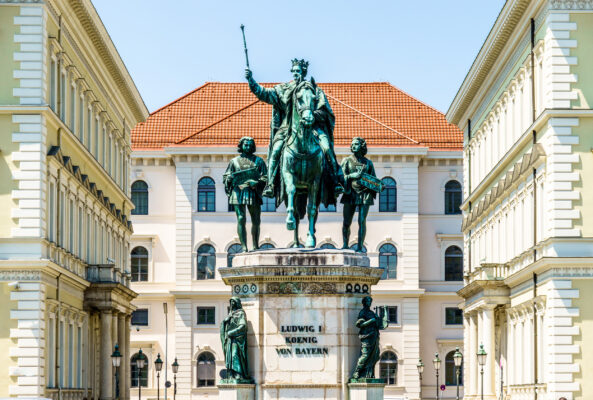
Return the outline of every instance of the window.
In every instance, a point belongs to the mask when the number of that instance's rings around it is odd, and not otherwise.
[[[75,108],[76,104],[76,87],[74,83],[70,83],[70,101],[69,106],[70,104],[69,111],[69,126],[70,130],[74,133],[75,129],[75,122],[76,112]],[[72,74],[70,74],[70,78],[72,79]]]
[[[385,244],[380,247],[379,252],[379,268],[383,269],[382,279],[397,279],[397,251],[395,247],[391,244]]]
[[[138,180],[133,183],[131,187],[131,199],[135,206],[134,210],[132,210],[132,215],[148,215],[148,186],[143,180]]]
[[[215,263],[216,263],[215,254],[215,249],[211,245],[205,244],[198,247],[197,262],[197,279],[199,280],[214,279]]]
[[[276,247],[271,243],[263,243],[260,247],[261,251],[262,250],[274,249]]]
[[[71,388],[73,387],[74,367],[73,362],[74,364],[74,344],[73,325],[69,323],[68,328],[68,371],[67,369],[68,377],[68,387]]]
[[[131,367],[130,373],[131,377],[131,387],[138,387],[140,382],[140,386],[144,387],[148,387],[148,371],[149,363],[146,359],[144,368],[139,370],[136,365],[136,361],[139,356],[138,352],[131,357],[130,367]],[[147,357],[144,354],[143,357]]]
[[[92,112],[91,108],[87,108],[86,129],[87,140],[86,141],[87,148],[91,153],[92,151],[92,139],[91,141],[92,133],[92,121],[93,117],[92,116]]]
[[[463,281],[463,255],[462,251],[459,247],[455,246],[451,246],[446,249],[445,254],[445,281]]]
[[[83,97],[79,94],[78,101],[79,101],[78,110],[78,135],[80,139],[83,144],[85,143],[84,126],[84,101]],[[79,87],[79,92],[82,90],[80,86]]]
[[[148,309],[144,308],[143,309],[139,308],[132,313],[131,320],[131,325],[134,326],[148,326]]]
[[[66,87],[66,74],[61,72],[60,76],[60,80],[59,84],[60,88],[60,118],[65,124],[66,122],[66,104],[67,100],[66,96],[67,92]]]
[[[240,244],[234,244],[229,247],[227,254],[227,267],[232,267],[232,259],[234,258],[235,254],[240,253],[242,252],[242,248]]]
[[[65,339],[64,337],[65,333],[64,326],[64,322],[60,320],[59,325],[59,341],[58,339],[59,345],[59,355],[58,357],[59,361],[59,365],[64,366],[65,346],[64,348],[65,343]],[[58,380],[61,388],[65,386],[64,376],[65,368],[58,368]]]
[[[209,177],[204,177],[199,181],[198,186],[198,206],[197,210],[200,212],[215,212],[215,185],[214,180]]]
[[[83,365],[82,359],[83,355],[82,334],[82,327],[78,326],[77,329],[77,388],[82,388],[83,386],[82,377]]]
[[[398,324],[398,307],[396,306],[387,306],[386,305],[385,310],[387,314],[388,322],[391,324]]]
[[[390,351],[386,351],[381,355],[380,362],[380,378],[386,380],[387,385],[397,385],[397,358],[396,354]]]
[[[336,247],[331,243],[325,243],[319,247],[321,248],[319,249],[336,249]]]
[[[322,212],[336,212],[336,206],[335,204],[331,204],[327,206],[326,206],[322,203],[320,203],[319,207],[319,211]]]
[[[456,385],[457,382],[456,377],[456,371],[455,367],[454,358],[455,351],[450,351],[445,358],[445,385]],[[459,386],[463,385],[463,359],[460,367],[459,382]]]
[[[462,191],[460,183],[454,180],[450,180],[445,186],[445,214],[461,214],[460,206],[462,201]]]
[[[351,251],[352,250],[357,251],[358,247],[358,244],[356,243],[350,246]],[[367,253],[367,250],[365,246],[363,245],[362,253],[363,251],[363,253]]]
[[[214,386],[215,382],[215,360],[213,355],[209,352],[205,352],[198,355],[197,366],[197,386],[200,387]]]
[[[200,325],[211,325],[215,324],[215,307],[197,307],[197,324]]]
[[[56,87],[57,63],[53,56],[50,62],[50,107],[55,113],[56,109],[56,102],[57,94]]]
[[[397,192],[396,183],[391,177],[387,177],[382,179],[384,190],[380,193],[379,198],[379,212],[397,212]]]
[[[55,232],[56,222],[56,203],[55,199],[56,193],[55,184],[50,181],[49,188],[48,212],[49,218],[48,237],[50,242],[55,242],[56,238]]]
[[[463,314],[462,310],[456,307],[446,307],[445,310],[445,324],[448,325],[463,325]]]
[[[133,249],[131,253],[131,266],[132,282],[148,281],[148,251],[144,247],[138,246]]]
[[[49,318],[49,325],[47,334],[48,336],[48,348],[49,364],[48,373],[48,387],[55,387],[55,359],[56,355],[55,332],[55,328],[56,318]]]
[[[75,210],[74,201],[71,199],[69,202],[68,218],[69,226],[68,228],[69,232],[69,241],[68,246],[71,253],[75,254],[75,245],[74,241],[75,233]]]
[[[263,202],[261,211],[264,212],[275,212],[276,210],[275,198],[263,197]]]

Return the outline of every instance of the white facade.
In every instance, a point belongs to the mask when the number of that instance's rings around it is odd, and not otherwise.
[[[195,147],[160,151],[135,151],[132,155],[131,183],[142,180],[148,185],[148,215],[133,215],[134,232],[131,248],[142,245],[147,251],[148,278],[146,282],[133,282],[132,287],[140,295],[134,302],[137,309],[148,309],[148,324],[131,331],[131,355],[140,347],[149,357],[148,387],[142,389],[142,396],[156,396],[156,376],[152,363],[159,352],[163,360],[168,345],[168,380],[173,381],[170,365],[177,356],[179,365],[177,397],[182,399],[216,397],[218,392],[216,386],[198,386],[197,358],[208,351],[216,360],[215,384],[224,365],[218,325],[226,313],[231,291],[216,274],[214,279],[197,280],[197,251],[202,244],[209,244],[215,248],[217,268],[227,265],[227,252],[231,245],[238,243],[235,213],[227,211],[227,200],[222,183],[222,176],[230,159],[236,155],[236,148]],[[365,245],[373,267],[378,267],[380,246],[391,243],[397,250],[396,278],[383,280],[371,290],[375,305],[397,306],[397,319],[381,335],[382,352],[390,351],[397,356],[397,371],[394,382],[385,388],[386,398],[419,398],[419,376],[416,365],[421,357],[426,365],[423,380],[423,399],[435,395],[435,376],[431,361],[437,351],[443,361],[440,382],[444,384],[445,356],[462,343],[462,325],[448,325],[445,319],[446,307],[457,308],[461,299],[455,294],[462,286],[462,281],[445,281],[445,250],[452,245],[462,248],[461,215],[445,215],[445,184],[452,180],[462,182],[461,152],[430,151],[426,149],[369,148],[369,156],[374,163],[379,178],[390,177],[395,180],[397,189],[397,212],[379,212],[379,198],[369,213]],[[287,248],[291,243],[293,234],[285,229],[285,215],[283,206],[275,212],[262,212],[261,242]],[[318,246],[329,243],[341,248],[341,205],[336,212],[322,212],[317,223]],[[215,181],[216,212],[201,212],[197,210],[198,182],[205,176]],[[213,324],[197,324],[198,307],[215,307]],[[164,302],[168,304],[168,344],[165,343]],[[455,386],[448,385],[443,398],[454,398]],[[338,159],[350,154],[347,148],[338,148]],[[355,243],[357,226],[354,222],[350,244]],[[265,149],[259,148],[258,154],[263,155]]]

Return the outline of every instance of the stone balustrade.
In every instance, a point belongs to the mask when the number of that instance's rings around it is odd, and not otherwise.
[[[511,385],[507,387],[505,399],[522,400],[531,400],[535,398],[535,393],[537,393],[537,398],[544,398],[547,393],[547,389],[546,384],[526,384],[522,385]]]
[[[64,388],[60,389],[56,388],[47,388],[46,391],[46,397],[52,400],[82,400],[90,390],[84,389],[75,389],[67,388],[69,389]]]
[[[113,264],[88,264],[87,270],[86,279],[91,282],[96,283],[119,283],[129,288],[130,279],[129,274],[123,273]]]
[[[504,280],[508,276],[509,272],[509,268],[507,264],[489,263],[483,263],[471,273],[470,277],[470,281],[481,280]]]

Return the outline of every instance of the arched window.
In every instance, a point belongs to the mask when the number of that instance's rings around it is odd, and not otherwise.
[[[215,251],[214,247],[208,244],[204,244],[198,248],[197,261],[197,279],[199,280],[214,279],[215,263],[216,265]]]
[[[397,279],[397,251],[395,247],[391,244],[385,244],[380,247],[379,252],[379,268],[383,269],[382,279]]]
[[[445,214],[461,214],[460,206],[462,201],[462,191],[460,183],[454,180],[450,180],[445,186]]]
[[[133,203],[136,207],[131,211],[132,215],[148,215],[148,186],[143,180],[138,180],[133,183],[131,187],[131,198]]]
[[[131,255],[131,268],[132,282],[137,282],[148,281],[148,252],[145,248],[141,246],[137,246],[132,250]]]
[[[261,250],[273,249],[276,247],[271,243],[263,243],[260,247]]]
[[[456,385],[456,372],[455,368],[454,357],[455,351],[451,351],[446,355],[445,360],[445,385]],[[463,385],[463,360],[460,367],[459,384],[460,386]]]
[[[395,353],[391,351],[386,351],[381,355],[380,362],[380,378],[386,380],[386,385],[397,385],[397,366],[398,362],[397,357]]]
[[[382,179],[384,190],[380,193],[379,198],[379,212],[397,212],[397,192],[396,183],[391,177],[387,177]]]
[[[457,246],[451,246],[446,249],[445,256],[445,281],[463,281],[463,254],[461,249]]]
[[[198,356],[197,363],[197,386],[202,387],[215,386],[215,359],[211,352],[203,352]]]
[[[240,244],[235,243],[229,247],[227,254],[227,267],[232,267],[232,259],[234,258],[235,254],[240,253],[242,252],[242,248]]]
[[[351,251],[352,250],[356,251],[358,248],[358,244],[356,243],[350,246]],[[363,251],[363,253],[367,253],[367,250],[365,246],[363,245],[362,253]]]
[[[144,353],[142,356],[145,360],[145,366],[140,371],[140,376],[139,371],[136,365],[136,361],[139,356],[138,352],[131,357],[130,367],[131,367],[130,373],[131,377],[131,387],[139,387],[138,382],[143,387],[148,387],[148,370],[149,364]]]
[[[198,205],[197,210],[200,212],[215,212],[215,183],[213,179],[209,177],[203,177],[198,183]]]
[[[320,249],[336,249],[336,247],[331,243],[325,243],[320,246]]]

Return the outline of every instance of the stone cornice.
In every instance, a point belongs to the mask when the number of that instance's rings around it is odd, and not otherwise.
[[[446,114],[447,120],[456,125],[460,125],[460,119],[470,105],[476,94],[485,80],[513,33],[514,30],[530,2],[530,0],[509,0],[505,4],[480,50],[457,93],[450,106]]]
[[[535,262],[511,275],[504,280],[504,283],[510,287],[513,287],[527,280],[532,279],[534,273],[539,275],[551,269],[566,269],[583,268],[588,270],[593,275],[593,257],[542,257]]]

